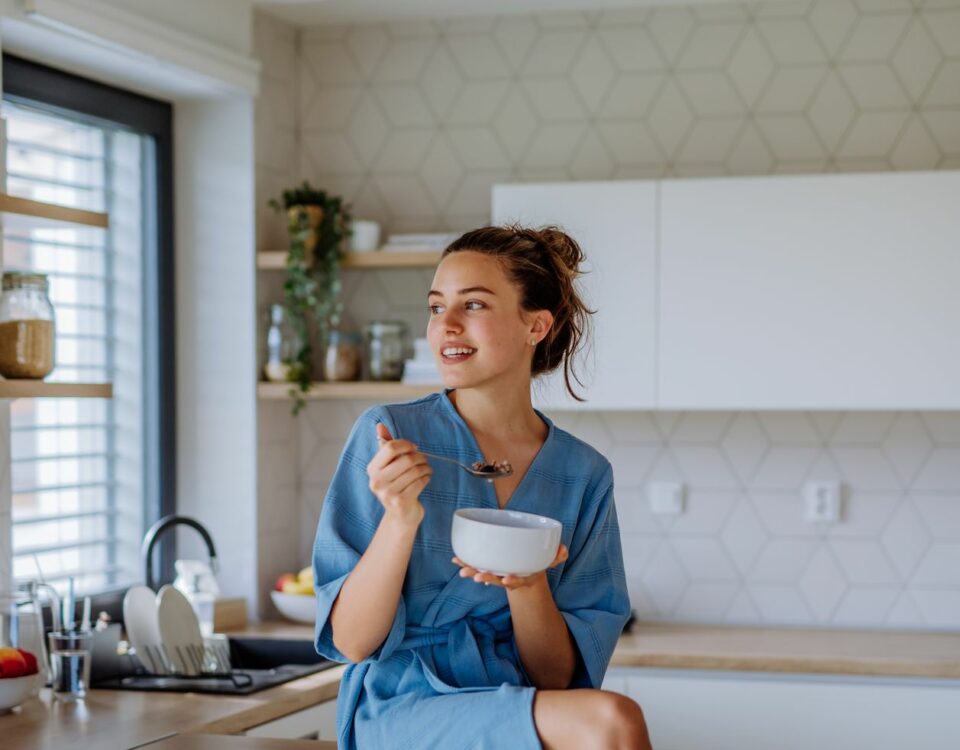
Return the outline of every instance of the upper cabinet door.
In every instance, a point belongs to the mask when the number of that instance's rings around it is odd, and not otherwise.
[[[592,329],[587,348],[575,361],[585,387],[573,386],[588,399],[583,405],[566,394],[562,368],[553,374],[534,380],[534,404],[543,409],[649,409],[655,406],[656,183],[651,181],[623,181],[501,185],[493,187],[492,214],[494,223],[516,222],[534,227],[555,223],[572,236],[581,246],[586,256],[585,275],[577,282],[589,308],[598,311],[592,317]]]
[[[928,172],[664,181],[662,185],[661,290],[659,406],[668,409],[960,409],[960,172]]]

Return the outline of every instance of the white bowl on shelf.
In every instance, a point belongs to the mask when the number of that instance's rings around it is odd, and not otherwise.
[[[293,594],[272,590],[271,597],[274,605],[281,614],[288,619],[296,622],[314,624],[316,617],[316,599],[314,595]]]
[[[0,714],[6,713],[23,702],[41,687],[41,676],[36,674],[12,678],[0,678]]]
[[[455,511],[451,532],[451,541],[454,552],[459,559],[478,570],[501,576],[510,574],[524,576],[545,570],[554,560],[560,543],[562,524],[557,520],[539,515],[499,509],[472,508]]]

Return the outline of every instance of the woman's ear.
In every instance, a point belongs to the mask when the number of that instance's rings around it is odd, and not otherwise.
[[[554,316],[549,310],[541,310],[534,313],[530,331],[531,335],[538,343],[544,339],[552,326],[554,321]]]

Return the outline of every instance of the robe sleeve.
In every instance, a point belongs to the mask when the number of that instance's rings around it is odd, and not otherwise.
[[[625,578],[619,530],[614,500],[612,469],[608,465],[602,479],[581,513],[571,541],[569,557],[562,570],[559,582],[554,591],[554,599],[579,650],[577,667],[570,688],[599,688],[621,632],[629,617],[630,605]]]
[[[344,582],[370,543],[384,512],[380,502],[369,488],[366,467],[378,448],[376,425],[382,421],[394,436],[398,433],[386,407],[372,407],[356,421],[341,455],[322,507],[313,549],[312,561],[316,595],[315,647],[319,654],[334,661],[351,662],[334,645],[330,614]],[[380,660],[389,657],[404,638],[406,615],[404,600],[401,595],[391,628],[384,642],[367,660]]]

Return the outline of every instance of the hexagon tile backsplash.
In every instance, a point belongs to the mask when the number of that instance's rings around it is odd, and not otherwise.
[[[554,422],[600,449],[613,463],[618,513],[631,603],[641,619],[652,620],[937,629],[960,627],[960,413],[865,412],[644,412],[640,413],[551,413]],[[301,554],[308,558],[326,486],[353,421],[369,403],[349,402],[312,404],[301,417],[299,444]],[[833,525],[807,524],[803,519],[802,485],[814,478],[843,481],[843,521]],[[685,510],[679,517],[651,514],[645,490],[650,481],[681,481],[686,487]]]
[[[495,182],[914,169],[960,168],[960,3],[956,0],[794,0],[476,18],[434,22],[329,26],[300,31],[297,61],[300,170],[308,177],[348,197],[362,217],[377,220],[393,230],[459,230],[488,220],[490,186]]]

